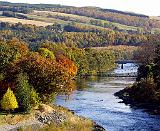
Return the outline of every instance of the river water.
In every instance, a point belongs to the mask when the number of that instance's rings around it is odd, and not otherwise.
[[[131,108],[130,105],[126,105],[120,101],[122,101],[122,100],[114,96],[114,93],[122,89],[131,84],[135,81],[135,78],[127,77],[114,77],[110,78],[106,77],[90,77],[90,78],[78,80],[77,90],[72,93],[69,97],[67,96],[58,96],[56,99],[56,104],[59,105],[66,107],[72,110],[77,114],[91,119],[98,123],[98,124],[103,126],[107,131],[160,131],[160,116],[152,115],[151,115],[147,113],[142,109]],[[132,73],[137,72],[137,67],[135,64],[131,63],[126,63],[128,64],[125,64],[123,69],[122,70],[120,65],[112,72],[114,73]]]

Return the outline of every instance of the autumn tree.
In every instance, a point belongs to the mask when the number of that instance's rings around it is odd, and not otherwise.
[[[29,79],[29,83],[40,93],[51,93],[59,86],[64,84],[67,79],[68,76],[66,70],[59,64],[55,61],[48,58],[46,58],[40,55],[40,54],[36,52],[34,53],[29,54],[18,62],[17,65],[19,67],[28,75]]]
[[[1,108],[8,111],[13,110],[17,108],[18,108],[18,103],[15,96],[13,92],[9,87],[6,93],[5,93],[1,101]]]
[[[6,68],[7,65],[11,63],[9,62],[11,62],[18,59],[19,58],[24,55],[28,53],[29,50],[26,43],[22,42],[15,38],[9,41],[0,41],[0,68],[1,70],[5,68]]]
[[[68,76],[69,74],[71,78],[75,76],[76,75],[78,70],[74,62],[69,59],[65,56],[63,55],[58,55],[60,56],[56,56],[58,57],[56,58],[58,63],[65,69],[68,74]]]

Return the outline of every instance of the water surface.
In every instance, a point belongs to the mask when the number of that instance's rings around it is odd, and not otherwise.
[[[69,96],[69,98],[65,96],[58,96],[56,100],[56,104],[59,105],[63,106],[75,111],[76,114],[90,118],[95,121],[99,124],[103,126],[106,130],[111,131],[160,131],[160,116],[156,116],[148,114],[141,109],[134,109],[129,106],[130,105],[124,105],[126,104],[120,102],[123,101],[114,96],[114,93],[122,89],[131,84],[135,81],[135,78],[123,77],[116,78],[98,77],[100,78],[95,77],[97,78],[80,79],[78,82],[78,88],[73,94]],[[137,67],[134,63],[129,63],[123,66],[125,67],[122,70],[120,65],[112,72],[116,73],[120,73],[124,72],[126,73],[135,72],[137,71]]]

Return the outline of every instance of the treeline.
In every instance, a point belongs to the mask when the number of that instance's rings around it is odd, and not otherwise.
[[[51,26],[43,27],[37,27],[33,25],[24,25],[20,23],[14,24],[5,23],[1,22],[0,25],[0,36],[6,39],[10,39],[14,37],[16,37],[30,44],[30,47],[35,48],[41,43],[47,40],[53,42],[60,43],[64,43],[68,46],[77,47],[92,47],[112,45],[133,45],[135,46],[140,45],[147,39],[147,35],[137,34],[131,34],[109,30],[106,30],[98,28],[91,28],[87,26],[79,25],[75,24],[63,25],[55,24]]]
[[[26,43],[18,40],[19,39],[13,38],[11,41],[0,40],[0,92],[1,90],[0,97],[0,109],[10,111],[15,109],[19,111],[29,112],[33,107],[43,102],[43,103],[47,102],[51,102],[56,93],[68,93],[74,90],[75,86],[74,87],[73,80],[76,75],[95,75],[99,73],[107,71],[115,67],[115,57],[112,51],[104,51],[100,52],[92,49],[88,49],[72,48],[68,47],[64,44],[57,44],[49,42],[44,43],[38,48],[34,51],[30,51],[30,50]]]
[[[4,2],[0,1],[0,11],[9,11],[22,13],[26,14],[34,12],[32,11],[35,10],[50,10],[54,8],[58,8],[65,7],[67,6],[63,6],[56,4],[58,5],[54,4],[56,5],[48,4],[32,4],[20,3],[16,3]]]
[[[2,16],[12,17],[16,18],[25,19],[30,19],[28,17],[22,14],[17,13],[10,11],[3,11],[2,14]]]
[[[31,9],[46,10],[44,9],[51,10],[54,8],[65,8],[63,7],[68,8],[71,6],[67,6],[56,4],[34,4],[18,3],[2,2],[0,2],[0,6],[7,7],[7,6],[11,8],[12,7],[18,7]],[[94,9],[98,9],[104,12],[109,12],[122,14],[127,15],[141,17],[148,18],[148,16],[140,14],[133,13],[129,12],[125,12],[111,9],[103,9],[94,7],[96,8]],[[89,8],[88,6],[87,8]],[[9,11],[9,8],[8,9]]]
[[[0,11],[9,11],[13,12],[24,13],[25,14],[33,12],[33,9],[31,9],[27,7],[23,7],[15,6],[16,7],[12,6],[14,7],[2,6],[1,4],[0,2],[0,8],[1,6]]]
[[[15,7],[19,7],[24,8],[22,7],[26,8],[25,7],[36,9],[40,9],[45,10],[43,9],[47,8],[45,9],[50,8],[48,9],[52,8],[56,8],[67,7],[69,6],[65,6],[57,4],[34,4],[20,3],[12,3],[8,2],[0,1],[0,5],[2,6]]]
[[[94,49],[88,48],[83,48],[71,47],[67,47],[65,43],[60,44],[54,43],[46,42],[41,45],[41,48],[46,48],[55,53],[56,54],[62,53],[64,55],[75,63],[78,68],[78,70],[77,74],[80,75],[94,75],[99,74],[99,73],[108,71],[112,69],[116,66],[115,63],[116,58],[114,52],[112,51],[99,51]]]
[[[118,32],[109,31],[111,32],[96,33],[92,33],[74,32],[68,32],[64,33],[64,37],[65,43],[69,46],[75,45],[79,47],[103,47],[109,45],[129,45],[136,46],[141,45],[141,43],[147,39],[147,37],[143,35],[137,35],[135,34],[131,35]]]
[[[132,16],[128,14],[120,13],[113,11],[115,12],[105,10],[105,11],[99,8],[85,7],[69,7],[65,8],[56,8],[52,10],[54,11],[64,13],[79,15],[84,16],[90,17],[98,19],[107,20],[109,21],[118,23],[130,26],[143,27],[145,29],[158,28],[160,27],[160,23],[155,20],[152,20],[147,17],[133,16],[132,14]]]
[[[95,47],[91,48],[97,50],[101,52],[102,51],[113,51],[114,54],[116,58],[116,60],[133,60],[137,58],[139,52],[139,48],[140,50],[141,46],[130,46],[121,45],[117,46],[113,46],[101,47]]]
[[[66,31],[83,32],[81,31],[86,32],[94,32],[103,31],[110,30],[110,31],[112,30],[116,32],[119,32],[131,34],[144,34],[148,32],[146,32],[141,28],[136,28],[138,29],[129,28],[129,26],[127,30],[127,28],[119,27],[123,25],[119,25],[119,26],[112,23],[113,22],[104,21],[96,19],[94,20],[95,19],[88,21],[90,22],[86,24],[86,22],[82,19],[81,21],[76,19],[76,20],[73,21],[75,22],[69,23],[69,24],[65,26],[66,30]],[[72,21],[68,16],[66,19]],[[75,23],[77,22],[81,22],[81,24],[79,23]],[[83,23],[85,24],[82,24]]]
[[[106,11],[107,12],[111,12],[123,14],[127,15],[140,17],[149,18],[149,16],[141,14],[134,13],[132,12],[128,12],[120,11],[112,9],[100,9],[105,12]]]

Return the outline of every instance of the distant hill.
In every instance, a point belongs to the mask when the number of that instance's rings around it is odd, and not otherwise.
[[[116,31],[132,33],[154,33],[155,29],[160,28],[160,22],[154,19],[150,19],[150,17],[145,15],[133,13],[131,12],[126,12],[110,9],[104,9],[97,7],[78,7],[68,6],[53,4],[36,4],[16,3],[4,2],[0,2],[0,11],[2,11],[2,15],[6,17],[12,17],[22,19],[26,19],[40,21],[50,23],[55,23],[55,22],[63,24],[67,24],[73,22],[77,24],[82,24],[95,26],[95,28],[99,28],[100,27],[106,29],[111,29]]]
[[[110,45],[119,45],[138,46],[145,42],[150,35],[160,33],[160,20],[144,15],[130,12],[126,12],[110,9],[104,9],[97,7],[77,7],[60,5],[48,4],[32,4],[18,3],[0,2],[0,39],[11,39],[15,37],[22,40],[26,42],[35,50],[41,43],[48,41],[56,43],[62,43],[70,47],[78,47],[82,48],[95,47],[102,47]]]

